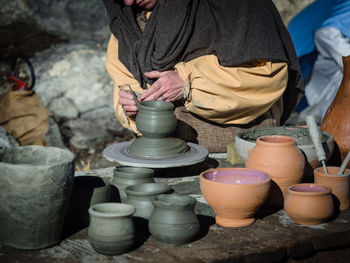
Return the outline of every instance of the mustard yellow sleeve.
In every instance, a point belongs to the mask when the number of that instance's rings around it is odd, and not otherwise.
[[[246,124],[263,114],[281,97],[286,87],[288,78],[288,68],[287,64],[282,62],[278,63],[266,62],[258,66],[224,67],[219,64],[216,55],[206,55],[187,62],[178,63],[175,68],[186,83],[185,90],[185,106],[187,110],[204,118],[222,124]]]
[[[106,68],[108,72],[114,83],[114,93],[113,97],[114,109],[116,116],[122,125],[127,128],[139,133],[137,130],[135,120],[125,115],[125,114],[120,104],[118,104],[119,96],[118,94],[120,90],[127,89],[126,84],[129,84],[135,92],[143,92],[143,91],[138,82],[133,76],[130,72],[125,66],[119,59],[118,54],[118,41],[112,34],[108,44],[106,60]]]

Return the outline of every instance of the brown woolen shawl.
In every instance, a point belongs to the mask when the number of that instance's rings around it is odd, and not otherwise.
[[[275,62],[287,62],[289,67],[289,77],[286,91],[283,96],[284,109],[281,119],[281,124],[285,121],[303,94],[304,90],[297,57],[290,37],[276,8],[271,0],[159,0],[147,22],[144,32],[140,30],[135,18],[135,8],[125,6],[123,0],[103,0],[111,20],[110,25],[111,31],[118,40],[119,48],[119,58],[144,88],[146,83],[152,84],[154,80],[146,78],[142,73],[154,70],[162,71],[173,69],[175,64],[181,61],[185,62],[204,55],[213,54],[217,56],[220,65],[230,67],[239,65],[256,60],[269,60]]]

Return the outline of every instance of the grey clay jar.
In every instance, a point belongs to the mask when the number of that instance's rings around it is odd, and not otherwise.
[[[90,243],[96,252],[106,255],[118,255],[130,251],[134,245],[135,239],[135,229],[132,216],[135,212],[135,208],[132,206],[127,204],[113,203],[100,203],[102,204],[97,204],[89,208],[90,219],[90,223],[88,231],[88,237]]]
[[[116,167],[113,171],[113,176],[111,180],[111,184],[115,186],[118,190],[119,191],[120,199],[122,203],[126,203],[127,199],[127,198],[126,194],[124,190],[127,186],[131,185],[147,183],[154,183],[154,173],[153,169],[148,168],[136,167],[129,167],[125,166],[123,167]]]
[[[134,216],[143,218],[148,220],[153,210],[152,198],[160,194],[170,193],[171,189],[169,185],[162,183],[147,183],[145,184],[132,185],[125,188],[125,191],[127,195],[127,203],[134,206],[136,208],[136,212]]]
[[[197,216],[194,212],[194,207],[197,201],[193,197],[184,195],[172,194],[167,195],[159,195],[153,198],[152,201],[154,209],[149,220],[149,230],[153,237],[160,242],[171,245],[182,245],[193,241],[196,237],[199,231],[200,227]]]
[[[133,156],[157,159],[176,157],[185,154],[189,149],[188,145],[181,139],[169,137],[174,133],[177,125],[177,121],[174,113],[173,112],[174,106],[172,103],[164,101],[145,101],[138,104],[138,113],[136,117],[136,124],[137,128],[142,134],[142,136],[136,139],[128,148],[128,153]]]
[[[3,245],[6,245],[21,249],[38,249],[50,246],[61,241],[64,220],[70,200],[73,183],[74,173],[74,155],[67,150],[54,147],[30,146],[17,147],[7,148],[0,150],[0,239]]]

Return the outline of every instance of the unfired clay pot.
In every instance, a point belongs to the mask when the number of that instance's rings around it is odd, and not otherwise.
[[[155,159],[170,158],[180,156],[189,151],[188,145],[181,139],[171,137],[175,130],[177,125],[177,121],[173,112],[174,106],[172,103],[164,101],[145,101],[138,104],[138,113],[136,119],[136,124],[137,128],[142,134],[142,136],[133,141],[128,149],[128,153],[133,156]]]
[[[162,243],[173,245],[182,245],[193,241],[196,237],[200,228],[198,220],[193,210],[196,203],[196,199],[190,196],[184,195],[180,195],[173,193],[175,194],[162,194],[151,199],[154,206],[154,209],[149,220],[149,230],[154,238]]]
[[[341,211],[348,209],[350,205],[350,169],[346,169],[343,174],[347,174],[346,176],[336,175],[340,167],[328,166],[327,165],[328,175],[325,175],[323,167],[316,168],[314,171],[314,179],[316,184],[321,184],[326,186],[332,189],[332,192],[338,200],[340,207],[339,207]]]
[[[170,186],[164,183],[148,183],[144,184],[131,185],[125,188],[127,196],[127,203],[134,206],[136,209],[135,217],[139,217],[143,218],[147,220],[149,219],[152,213],[154,207],[151,200],[157,195],[161,194],[170,193],[171,189]]]
[[[333,215],[334,211],[333,199],[331,193],[331,189],[325,186],[317,184],[297,184],[289,187],[287,193],[284,208],[289,217],[296,223],[301,224],[307,225],[311,225],[320,224],[325,222]]]
[[[123,167],[116,167],[113,171],[113,176],[111,180],[111,184],[115,186],[118,189],[120,197],[122,203],[126,203],[127,199],[127,198],[126,194],[124,190],[126,186],[145,183],[154,183],[154,173],[153,169],[140,167],[129,167],[125,166]]]
[[[209,204],[216,214],[216,224],[226,227],[240,227],[252,224],[255,220],[254,215],[255,213],[267,198],[269,192],[271,179],[267,174],[263,172],[245,168],[220,168],[216,169],[210,169],[201,173],[200,176],[200,188],[203,195],[208,204]]]
[[[132,206],[127,204],[113,203],[100,203],[102,204],[97,204],[89,208],[90,218],[90,223],[88,231],[88,235],[89,241],[93,248],[99,253],[107,255],[116,255],[121,254],[130,250],[134,244],[135,234],[135,230],[132,216],[135,212],[135,208]]]
[[[74,174],[74,155],[69,151],[54,147],[33,146],[28,146],[7,148],[0,150],[0,239],[2,244],[22,249],[38,249],[50,246],[61,241],[64,218],[66,214],[70,199],[72,190]]]
[[[288,187],[294,184],[301,183],[305,165],[305,158],[301,152],[296,146],[296,143],[294,138],[286,136],[274,135],[269,136],[264,136],[257,139],[256,145],[249,154],[247,159],[246,166],[248,168],[262,171],[270,175],[272,180],[271,191],[267,201],[267,206],[274,207],[283,207],[284,199]]]

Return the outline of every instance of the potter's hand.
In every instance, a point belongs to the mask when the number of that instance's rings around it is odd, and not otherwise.
[[[157,78],[157,80],[147,91],[143,93],[140,99],[144,101],[154,100],[173,101],[180,100],[183,95],[185,84],[178,72],[172,70],[160,72],[158,71],[145,72],[144,75],[149,78]]]
[[[118,102],[122,107],[127,117],[128,116],[133,116],[137,114],[138,109],[136,103],[132,94],[131,93],[131,92],[124,90],[120,90],[118,94],[119,96],[119,100]]]

